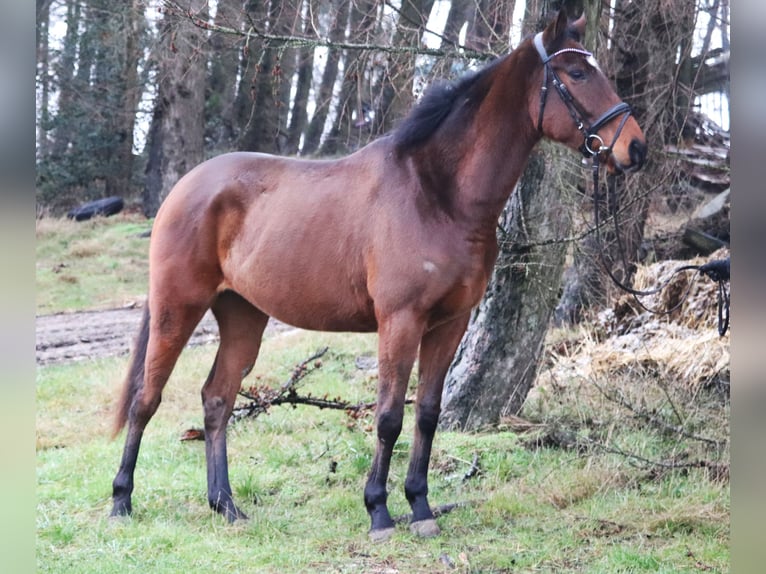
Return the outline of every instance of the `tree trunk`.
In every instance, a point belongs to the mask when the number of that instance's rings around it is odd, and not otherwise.
[[[371,55],[355,50],[345,50],[342,56],[344,72],[335,120],[320,149],[320,155],[336,155],[353,151],[366,144],[372,138],[371,123],[367,114],[372,107],[366,96],[369,91],[370,70],[368,65]],[[350,38],[355,42],[365,44],[372,41],[376,23],[376,0],[358,0],[350,4],[349,25]]]
[[[236,137],[234,114],[234,105],[237,89],[237,80],[241,50],[239,45],[240,39],[219,32],[212,32],[210,38],[211,52],[205,108],[206,139],[209,152],[217,153],[231,150]],[[215,24],[239,30],[242,24],[242,0],[219,0],[216,10]]]
[[[579,171],[576,159],[567,151],[554,148],[554,144],[543,142],[534,152],[502,215],[499,237],[500,251],[485,297],[475,311],[446,378],[440,426],[447,429],[472,430],[498,423],[504,416],[517,414],[536,378],[543,343],[553,309],[556,303],[567,246],[560,244],[538,246],[534,243],[568,235],[571,225],[567,210],[562,209],[562,194],[568,194]]]
[[[440,427],[447,429],[472,430],[497,424],[505,416],[518,413],[535,381],[544,340],[558,296],[566,252],[566,244],[555,240],[569,235],[572,228],[571,209],[564,209],[567,198],[574,195],[575,185],[582,173],[577,158],[569,151],[544,140],[535,149],[501,217],[499,237],[499,255],[484,298],[474,313],[445,380]],[[548,2],[528,1],[523,30],[527,35],[542,26],[540,14]]]
[[[235,144],[238,149],[243,149],[243,138],[252,120],[257,89],[257,79],[261,56],[264,52],[265,43],[256,37],[246,41],[243,46],[237,74],[239,80],[234,103],[233,113],[236,138]],[[243,20],[245,27],[251,22],[262,23],[268,19],[268,2],[263,2],[259,0],[247,0],[244,4],[244,10]]]
[[[309,48],[304,48],[299,51],[298,60],[298,70],[296,84],[296,91],[292,106],[291,117],[287,132],[286,154],[296,154],[300,146],[300,141],[304,131],[308,124],[308,115],[307,106],[309,99],[313,71],[314,59],[314,50]]]
[[[293,47],[281,47],[276,53],[275,95],[278,114],[278,133],[276,153],[283,154],[293,153],[287,149],[290,136],[288,119],[292,110],[291,105],[293,83],[298,75],[299,61],[304,51]],[[274,33],[296,37],[302,36],[305,30],[305,21],[302,15],[303,0],[284,0],[280,3],[280,10],[275,19]],[[305,89],[308,96],[308,88]]]
[[[40,98],[37,122],[36,154],[38,158],[46,158],[49,153],[49,139],[48,132],[51,128],[50,101],[50,86],[51,82],[50,73],[49,28],[50,14],[50,0],[37,0],[36,7],[36,49],[37,71],[37,90]]]
[[[315,108],[314,113],[309,123],[304,140],[302,151],[304,155],[311,155],[318,149],[332,103],[332,96],[337,77],[341,53],[337,50],[329,50],[326,54],[327,61],[324,68],[320,85],[316,91]],[[342,40],[344,36],[348,19],[350,2],[346,0],[334,0],[329,4],[332,11],[329,35],[331,41],[337,42]]]
[[[87,28],[83,34],[78,35],[78,28],[81,23],[81,6],[79,2],[70,1],[67,5],[66,26],[66,31],[61,55],[54,71],[59,85],[58,110],[54,126],[52,152],[53,158],[61,158],[67,150],[72,138],[72,134],[65,120],[77,114],[75,107],[75,97],[78,91],[75,81],[75,66],[77,62],[79,53],[80,65],[78,69],[82,70],[86,64],[85,60],[90,57],[87,41],[91,38]]]
[[[404,53],[402,54],[389,54],[379,85],[375,92],[378,96],[378,101],[375,107],[374,132],[379,134],[388,132],[409,110],[414,102],[413,83],[415,64],[415,55]],[[420,46],[422,36],[426,26],[434,0],[403,0],[400,10],[393,42],[393,46]]]
[[[474,14],[475,3],[471,0],[453,0],[450,5],[450,9],[442,35],[441,49],[455,48],[459,43],[459,33],[466,22],[470,28]]]
[[[466,47],[481,51],[490,51],[497,54],[508,52],[510,26],[515,2],[514,0],[475,0],[474,7],[475,12],[466,35]]]
[[[105,26],[111,33],[102,39],[105,44],[102,48],[105,52],[107,87],[103,98],[110,103],[111,112],[102,125],[102,141],[108,144],[108,152],[105,161],[105,196],[129,197],[132,192],[134,128],[137,107],[142,89],[138,84],[138,64],[140,57],[139,37],[142,31],[143,3],[138,0],[131,0],[114,6],[109,22]],[[96,78],[96,86],[101,85],[100,78]]]
[[[204,103],[204,87],[206,67],[205,32],[187,23],[182,32],[176,28],[177,22],[167,13],[163,20],[159,45],[158,88],[150,132],[143,202],[144,214],[153,218],[167,194],[181,177],[203,159]],[[204,0],[196,0],[190,8],[197,11],[205,6]]]
[[[286,115],[283,109],[283,91],[286,84],[289,88],[290,76],[283,76],[280,57],[284,50],[278,51],[261,41],[258,46],[251,47],[251,50],[257,50],[257,62],[252,73],[252,102],[245,128],[239,142],[239,147],[244,150],[268,153],[280,153],[284,146],[285,132],[284,120]],[[264,28],[275,34],[283,35],[288,29],[292,18],[289,7],[279,2],[272,2],[269,7]],[[256,23],[261,21],[251,16]]]

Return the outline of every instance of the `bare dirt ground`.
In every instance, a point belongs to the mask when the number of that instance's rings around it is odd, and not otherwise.
[[[45,365],[104,357],[126,355],[130,352],[142,315],[142,308],[123,308],[119,309],[99,310],[36,316],[36,364]],[[194,346],[218,341],[218,327],[212,314],[208,312],[198,326],[191,338],[189,345]],[[285,330],[287,326],[272,320],[266,330]]]

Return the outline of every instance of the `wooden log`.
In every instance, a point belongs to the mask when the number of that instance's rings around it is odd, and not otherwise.
[[[728,247],[728,243],[718,238],[688,226],[684,231],[682,238],[682,242],[702,255],[708,255],[723,247]]]

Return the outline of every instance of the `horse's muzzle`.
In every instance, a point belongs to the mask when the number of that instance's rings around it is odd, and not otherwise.
[[[646,142],[634,138],[629,145],[629,155],[632,163],[630,167],[633,170],[637,170],[641,168],[646,160],[647,152],[647,147]]]
[[[644,164],[646,160],[648,148],[646,142],[637,138],[633,138],[628,147],[628,155],[631,163],[625,164],[617,160],[617,158],[612,153],[607,162],[607,169],[611,172],[631,172],[638,171]]]

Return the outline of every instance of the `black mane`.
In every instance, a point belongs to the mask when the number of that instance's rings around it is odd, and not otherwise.
[[[477,87],[483,84],[482,79],[486,77],[498,61],[498,59],[478,70],[469,72],[458,79],[453,81],[440,81],[435,83],[428,88],[418,104],[412,109],[393,133],[394,143],[395,148],[401,153],[416,147],[429,139],[456,106],[456,102],[470,95],[472,104],[477,104],[483,97],[485,93],[474,93]]]

